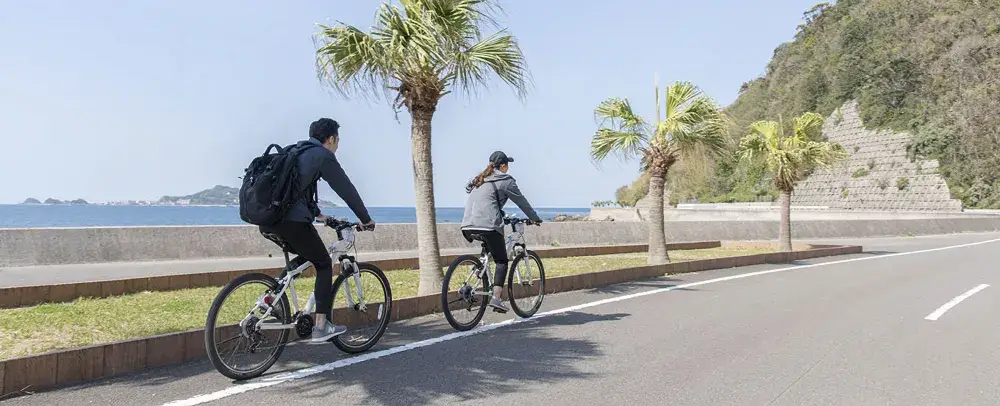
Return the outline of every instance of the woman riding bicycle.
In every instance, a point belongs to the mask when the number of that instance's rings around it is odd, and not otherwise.
[[[509,164],[514,160],[501,151],[496,151],[490,156],[488,165],[485,170],[471,180],[466,187],[466,191],[469,195],[466,205],[461,228],[464,236],[470,243],[478,236],[484,241],[496,265],[492,296],[489,305],[499,312],[507,312],[507,307],[501,298],[509,260],[507,255],[504,237],[503,207],[508,199],[514,202],[528,218],[531,223],[538,224],[543,223],[527,200],[521,193],[514,178],[508,174]]]

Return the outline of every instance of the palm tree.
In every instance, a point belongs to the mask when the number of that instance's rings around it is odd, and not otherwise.
[[[613,153],[623,159],[641,158],[641,166],[649,176],[648,195],[650,199],[648,263],[652,265],[668,263],[664,218],[664,187],[669,169],[680,159],[693,153],[706,152],[717,155],[725,151],[727,143],[725,117],[712,100],[703,94],[693,85],[687,82],[676,82],[666,88],[663,110],[664,115],[661,121],[660,90],[656,87],[656,121],[651,124],[635,113],[627,99],[611,98],[600,103],[594,112],[599,126],[591,141],[591,153],[593,160],[600,162]]]
[[[780,191],[781,213],[779,242],[781,251],[792,251],[790,220],[790,210],[791,196],[797,183],[808,175],[817,167],[827,167],[848,155],[839,143],[817,141],[822,130],[823,117],[816,113],[808,112],[793,120],[791,136],[784,136],[782,123],[772,121],[758,121],[750,124],[750,133],[741,139],[739,149],[740,158],[746,163],[763,163],[771,174],[776,187]]]
[[[320,76],[345,96],[357,94],[392,100],[392,107],[396,111],[405,106],[411,117],[411,136],[418,230],[420,272],[419,295],[439,292],[442,280],[435,211],[431,149],[431,122],[439,101],[454,88],[471,95],[494,75],[514,89],[520,99],[527,91],[528,71],[521,51],[515,38],[502,29],[488,35],[483,32],[486,26],[496,26],[492,13],[501,9],[490,0],[400,0],[401,7],[384,2],[376,14],[376,22],[369,33],[342,23],[335,27],[320,25],[322,45],[317,49],[317,63]]]

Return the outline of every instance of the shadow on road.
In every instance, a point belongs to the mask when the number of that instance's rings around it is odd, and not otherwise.
[[[575,312],[571,312],[520,323],[512,326],[401,353],[376,363],[364,363],[282,385],[281,391],[296,394],[303,399],[328,402],[344,395],[343,391],[348,388],[360,389],[364,399],[341,400],[349,403],[380,404],[422,404],[430,402],[451,402],[487,398],[505,393],[519,391],[525,383],[547,383],[592,377],[595,373],[582,370],[578,366],[581,362],[601,356],[602,352],[595,342],[589,339],[560,336],[554,332],[560,326],[574,326],[593,323],[618,320],[631,315],[623,313],[603,315]]]
[[[588,289],[582,292],[589,294],[608,294],[615,295],[635,293],[651,289],[671,288],[683,284],[684,281],[678,279],[667,277],[661,277],[659,278],[652,278],[610,285],[606,285]],[[676,291],[699,291],[698,289],[690,288],[677,288]]]

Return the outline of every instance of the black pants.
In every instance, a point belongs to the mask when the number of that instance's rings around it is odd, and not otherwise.
[[[260,226],[261,231],[277,234],[288,244],[290,253],[301,257],[311,262],[316,271],[315,289],[316,307],[316,312],[326,315],[327,320],[332,320],[332,311],[333,293],[332,288],[333,262],[322,239],[313,224],[308,222],[283,221],[273,226]]]
[[[494,279],[493,286],[503,287],[505,282],[509,260],[507,255],[505,242],[502,234],[493,230],[463,230],[463,234],[468,241],[473,241],[475,236],[481,236],[485,243],[496,265],[495,275]]]

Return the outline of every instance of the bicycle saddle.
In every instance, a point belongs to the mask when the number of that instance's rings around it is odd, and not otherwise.
[[[290,248],[285,240],[281,237],[275,233],[260,231],[261,235],[265,238],[273,242],[285,251],[290,251]]]

